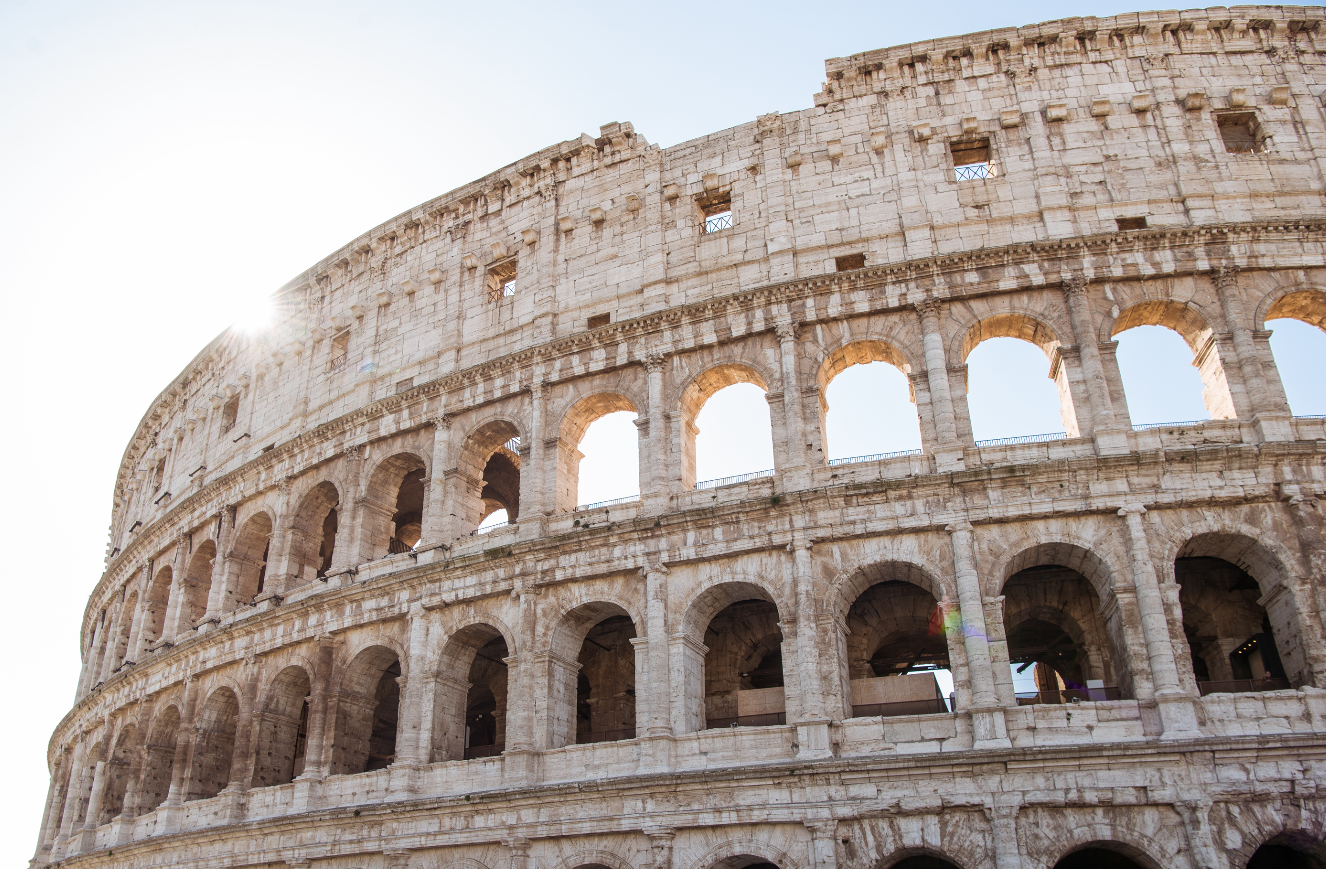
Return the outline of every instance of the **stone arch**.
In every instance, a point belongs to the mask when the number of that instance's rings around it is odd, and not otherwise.
[[[1058,352],[1063,343],[1055,329],[1046,321],[1045,314],[1016,309],[991,315],[977,320],[950,340],[950,359],[957,359],[965,366],[971,353],[980,344],[990,339],[1005,337],[1018,339],[1035,345],[1044,353],[1049,363],[1047,376],[1055,382],[1059,395],[1061,419],[1068,437],[1078,437],[1081,432],[1068,372]]]
[[[1075,830],[1072,839],[1079,840],[1058,852],[1058,856],[1041,864],[1048,869],[1058,867],[1075,854],[1091,849],[1113,852],[1130,860],[1143,869],[1167,869],[1169,865],[1152,855],[1165,852],[1155,848],[1155,843],[1132,831],[1122,834],[1117,828],[1104,824],[1092,824],[1088,826],[1089,833],[1083,835],[1084,830]],[[1147,845],[1140,845],[1130,839],[1147,841]]]
[[[679,402],[681,413],[680,449],[681,483],[683,489],[693,489],[696,484],[696,436],[700,433],[696,421],[705,403],[720,390],[739,383],[749,383],[767,392],[772,381],[755,365],[747,360],[720,362],[705,368],[690,378],[679,391]]]
[[[212,581],[213,567],[217,552],[215,541],[206,539],[196,547],[189,557],[187,569],[183,578],[181,592],[183,596],[181,603],[183,627],[192,628],[206,617]]]
[[[240,712],[238,694],[232,687],[223,684],[212,689],[197,716],[195,742],[192,754],[192,773],[187,800],[215,798],[228,784],[232,765],[237,721]]]
[[[1139,326],[1156,325],[1170,329],[1180,335],[1194,354],[1193,365],[1198,369],[1204,386],[1203,401],[1212,419],[1228,419],[1236,416],[1232,397],[1210,319],[1195,303],[1164,299],[1148,299],[1134,304],[1123,310],[1108,326],[1108,340],[1112,340],[1120,333]]]
[[[768,843],[753,839],[731,839],[715,846],[698,858],[690,863],[687,869],[737,869],[763,862],[772,864],[781,869],[801,869],[801,864],[785,852]]]
[[[114,645],[114,663],[113,672],[125,664],[130,662],[127,657],[131,651],[129,647],[132,636],[133,625],[136,614],[138,595],[136,591],[126,591],[125,596],[122,604],[117,633],[111,637],[111,641]]]
[[[874,585],[890,580],[905,581],[922,588],[940,601],[953,596],[943,582],[927,568],[906,559],[893,559],[884,557],[855,564],[840,572],[832,581],[833,611],[838,618],[845,619],[852,604],[860,595]]]
[[[547,638],[550,693],[545,736],[547,747],[556,748],[585,741],[611,741],[633,738],[635,734],[636,710],[635,696],[636,656],[631,639],[639,636],[643,621],[628,602],[613,599],[615,595],[590,595],[594,598],[569,607],[556,621]]]
[[[1267,321],[1284,318],[1298,320],[1326,331],[1326,289],[1310,285],[1296,285],[1277,289],[1263,297],[1258,305],[1254,318],[1253,329],[1265,329]]]
[[[600,850],[578,850],[557,863],[555,869],[580,869],[580,867],[604,867],[604,869],[635,869],[630,861],[612,851]]]
[[[878,869],[910,869],[906,862],[920,858],[929,858],[933,860],[943,861],[956,869],[967,869],[967,865],[956,858],[943,851],[935,849],[922,847],[907,847],[899,850],[889,855],[882,863],[878,864]]]
[[[126,802],[126,797],[133,797],[129,792],[131,782],[138,767],[139,751],[139,730],[132,722],[122,725],[110,748],[104,773],[105,782],[98,825],[107,823],[123,813],[133,816],[133,807]]]
[[[493,732],[491,745],[493,754],[499,753],[509,730],[507,696],[510,685],[508,665],[504,659],[517,654],[513,632],[497,620],[486,618],[482,621],[471,621],[449,633],[439,655],[433,723],[433,762],[464,759],[478,745],[473,739],[471,715],[487,714],[488,710],[477,710],[479,703],[491,697],[494,708],[491,712]]]
[[[397,648],[378,642],[359,649],[341,671],[335,699],[334,730],[330,773],[334,775],[367,772],[387,767],[395,760],[400,700],[400,678],[402,674],[402,656]]]
[[[155,712],[147,731],[144,749],[144,769],[138,803],[144,811],[153,811],[166,800],[173,775],[173,768],[180,723],[180,713],[177,704],[171,703]]]
[[[518,521],[520,509],[520,481],[522,469],[522,453],[528,456],[528,446],[520,425],[510,417],[494,415],[475,425],[465,437],[457,457],[457,469],[464,484],[462,491],[457,493],[457,500],[454,508],[463,528],[471,531],[477,528],[488,515],[499,510],[506,510],[509,522]],[[520,444],[518,451],[507,445],[518,440]]]
[[[226,557],[227,580],[226,585],[226,598],[222,607],[222,612],[231,612],[245,605],[252,604],[255,598],[265,590],[272,535],[274,526],[270,514],[263,510],[252,514],[239,526]]]
[[[595,393],[581,398],[569,407],[563,415],[560,423],[557,455],[555,509],[561,512],[574,511],[578,502],[579,463],[584,456],[579,450],[579,446],[589,426],[598,419],[608,414],[622,411],[635,413],[639,417],[639,408],[631,398],[619,392],[608,391]]]
[[[289,530],[288,551],[287,588],[309,583],[341,567],[343,559],[337,553],[349,547],[339,539],[348,528],[342,515],[341,494],[336,484],[329,479],[321,479],[306,491],[293,514]]]
[[[253,787],[286,784],[302,774],[305,765],[309,714],[308,698],[311,692],[311,669],[299,664],[290,664],[280,670],[267,688],[261,704],[257,723],[254,777]]]
[[[162,638],[166,625],[166,620],[173,577],[172,568],[167,564],[159,569],[148,584],[145,594],[139,643],[140,647],[145,649]]]
[[[850,338],[836,346],[827,349],[815,372],[815,381],[818,388],[821,443],[825,445],[824,458],[827,463],[829,438],[827,426],[829,407],[827,391],[833,380],[845,370],[855,365],[863,365],[875,362],[883,362],[897,368],[908,380],[909,395],[914,411],[917,399],[911,376],[913,370],[909,358],[896,344],[875,338]]]
[[[367,483],[359,503],[360,515],[359,550],[356,563],[373,561],[394,553],[408,551],[418,542],[422,529],[428,462],[413,450],[396,451],[378,462],[367,476]]]
[[[1261,854],[1261,865],[1253,864],[1253,859],[1263,848],[1278,846],[1291,848],[1326,863],[1326,834],[1321,813],[1314,811],[1285,811],[1285,807],[1277,802],[1259,802],[1237,806],[1225,806],[1212,812],[1212,821],[1216,819],[1217,812],[1222,817],[1224,830],[1223,841],[1231,866],[1258,869],[1284,866],[1284,860],[1266,860],[1273,855]]]

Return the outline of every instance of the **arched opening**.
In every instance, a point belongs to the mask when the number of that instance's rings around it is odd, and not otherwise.
[[[978,444],[1021,438],[1052,440],[1064,437],[1078,437],[1079,431],[1066,368],[1057,358],[1058,341],[1054,341],[1039,350],[1025,339],[995,335],[983,340],[964,358],[968,373],[967,400],[973,438]],[[1046,355],[1052,360],[1046,382]]]
[[[266,513],[258,513],[247,520],[236,536],[234,544],[227,555],[226,563],[229,576],[227,584],[227,600],[222,608],[226,612],[233,611],[244,605],[252,604],[255,598],[265,590],[272,531],[272,521]]]
[[[1260,846],[1246,864],[1247,869],[1326,869],[1326,845],[1303,833],[1285,833],[1277,836]]]
[[[622,607],[605,601],[579,605],[564,616],[554,632],[550,658],[552,689],[550,747],[631,739],[635,737],[636,709],[635,699],[636,657],[632,640],[637,634],[633,620]]]
[[[211,587],[213,566],[216,555],[216,548],[213,540],[206,540],[195,549],[190,559],[183,583],[184,627],[193,628],[206,616]]]
[[[167,799],[172,778],[179,723],[179,711],[172,705],[159,712],[152,723],[144,753],[144,770],[139,797],[139,804],[146,811],[154,810]]]
[[[143,611],[143,622],[140,632],[140,640],[141,648],[146,648],[161,639],[165,625],[165,621],[173,576],[172,569],[166,565],[157,572],[148,586]]]
[[[303,772],[306,759],[309,709],[308,700],[312,684],[307,673],[301,666],[288,666],[280,672],[271,686],[258,723],[257,748],[255,759],[254,786],[260,787],[290,783]]]
[[[1055,865],[1053,869],[1144,869],[1143,865],[1132,858],[1122,851],[1098,846],[1090,846],[1073,852],[1060,859]]]
[[[952,711],[953,680],[950,661],[950,644],[956,640],[946,628],[944,611],[929,588],[934,585],[912,565],[886,563],[862,572],[855,585],[869,585],[854,599],[847,613],[846,657],[848,697],[852,717],[930,714]]]
[[[581,399],[566,413],[561,426],[557,462],[556,510],[566,512],[581,506],[640,495],[639,466],[639,438],[634,422],[638,416],[636,406],[625,396],[614,393],[599,393]]]
[[[335,485],[325,480],[313,488],[304,498],[294,516],[290,533],[290,576],[287,580],[287,587],[302,585],[326,576],[333,569],[340,523],[339,493]]]
[[[1180,555],[1174,562],[1175,579],[1179,586],[1184,629],[1195,678],[1202,694],[1276,690],[1292,687],[1277,642],[1277,632],[1270,615],[1259,601],[1263,594],[1260,583],[1241,567],[1217,555]],[[1211,551],[1199,541],[1185,546],[1184,552]],[[1292,632],[1292,624],[1281,623],[1279,633]]]
[[[1286,295],[1276,301],[1266,312],[1264,328],[1272,331],[1269,342],[1291,412],[1298,416],[1313,416],[1326,414],[1326,386],[1319,374],[1326,366],[1326,293],[1316,290],[1300,290]]]
[[[831,465],[867,460],[887,455],[921,451],[922,439],[915,395],[909,376],[912,368],[892,344],[866,339],[848,344],[832,352],[821,366],[817,376],[820,400],[820,421],[823,434],[825,459]]]
[[[926,854],[907,857],[891,865],[887,869],[958,869],[957,865],[942,858]]]
[[[232,763],[239,705],[236,695],[230,688],[222,687],[212,692],[205,703],[199,716],[193,753],[192,773],[187,800],[209,799],[216,796],[228,785]]]
[[[457,508],[465,528],[487,530],[506,522],[518,521],[520,508],[521,441],[519,432],[511,422],[504,420],[492,420],[479,428],[468,437],[458,460],[461,479],[469,481],[459,499]],[[493,515],[502,510],[506,515],[500,519]]]
[[[127,595],[121,610],[118,634],[113,638],[115,670],[117,670],[126,663],[132,631],[138,597],[135,592]]]
[[[688,619],[695,626],[703,623],[702,648],[706,648],[699,674],[702,687],[702,726],[709,729],[742,726],[768,726],[786,724],[786,699],[784,687],[784,640],[777,606],[763,589],[750,583],[736,582],[710,588],[692,608],[698,618]],[[693,686],[687,684],[688,704]],[[688,671],[688,683],[693,678]]]
[[[1013,687],[1018,705],[1049,704],[1120,699],[1126,694],[1116,674],[1114,638],[1119,626],[1108,624],[1100,614],[1100,600],[1092,583],[1078,570],[1059,563],[1060,559],[1083,566],[1083,558],[1062,558],[1066,553],[1052,551],[1058,547],[1051,546],[1021,554],[1004,586],[1004,627]]]
[[[1112,325],[1112,334],[1118,342],[1117,358],[1132,424],[1136,427],[1172,422],[1235,418],[1236,414],[1213,331],[1198,311],[1181,303],[1159,300],[1134,305],[1121,313]],[[1197,383],[1183,365],[1185,361],[1196,369],[1201,383],[1201,405],[1196,400]],[[1186,346],[1186,352],[1175,339],[1175,334]]]
[[[390,765],[395,758],[399,712],[401,667],[396,653],[382,646],[373,646],[358,653],[346,671],[337,700],[337,718],[331,770],[331,774],[353,774],[383,769]]]
[[[709,868],[712,869],[781,869],[775,864],[770,862],[765,858],[753,855],[744,854],[731,856],[719,861]]]
[[[449,638],[442,651],[438,677],[435,709],[433,762],[496,756],[505,750],[507,726],[508,658],[510,654],[505,638],[495,627],[485,624],[474,624],[461,629]]]
[[[774,468],[772,427],[764,381],[754,369],[742,364],[726,364],[708,370],[696,377],[684,390],[681,402],[681,482],[684,489],[712,487],[772,474]]]
[[[385,459],[374,471],[367,486],[362,504],[363,531],[361,538],[359,561],[365,562],[412,550],[420,538],[422,529],[425,465],[419,457],[410,453],[401,453]]]
[[[131,807],[125,805],[125,800],[129,785],[135,770],[135,761],[138,756],[135,728],[131,724],[122,730],[108,759],[104,774],[106,778],[101,807],[101,814],[97,825],[108,823]]]

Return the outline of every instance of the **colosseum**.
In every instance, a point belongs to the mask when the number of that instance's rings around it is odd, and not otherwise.
[[[33,866],[358,869],[1006,869],[1319,867],[1326,852],[1326,554],[1320,500],[1326,492],[1326,420],[1291,414],[1265,322],[1289,317],[1326,329],[1326,8],[1242,7],[1062,20],[832,58],[812,108],[767,116],[665,150],[621,122],[552,146],[371,229],[274,293],[277,321],[261,332],[223,331],[151,403],[118,468],[105,570],[85,607],[77,700],[48,742],[51,782]],[[1062,407],[1063,436],[975,441],[967,397],[967,354],[996,337],[1018,337],[1042,349]],[[922,450],[827,461],[828,384],[848,367],[874,361],[905,373],[921,435]],[[1134,427],[1116,354],[1118,333],[1144,324],[1174,329],[1192,351],[1210,421]],[[735,478],[696,481],[696,416],[712,394],[744,382],[767,396],[775,468]],[[577,504],[581,437],[598,417],[635,413],[640,496]],[[1013,671],[1034,665],[1035,691],[1015,690]]]

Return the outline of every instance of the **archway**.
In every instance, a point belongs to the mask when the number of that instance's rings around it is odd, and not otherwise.
[[[200,544],[194,551],[189,561],[182,588],[183,599],[182,603],[183,615],[181,628],[191,629],[206,616],[211,587],[213,566],[216,555],[216,547],[213,541],[209,539]]]
[[[402,668],[395,652],[383,646],[372,646],[358,653],[345,671],[337,701],[336,729],[330,774],[352,774],[383,769],[395,760]]]
[[[399,453],[382,461],[373,472],[366,488],[361,511],[362,525],[359,562],[373,561],[391,554],[409,552],[420,539],[424,504],[425,463],[413,453]]]
[[[228,577],[226,587],[227,600],[223,603],[223,611],[229,612],[251,603],[265,588],[273,522],[266,513],[258,513],[247,520],[238,533],[226,559]]]
[[[146,811],[154,810],[167,799],[172,778],[179,724],[179,711],[172,705],[157,713],[148,732],[148,738],[144,753],[144,772],[140,788],[139,805]]]
[[[979,441],[1032,437],[1048,439],[1079,436],[1073,384],[1060,352],[1061,341],[1047,324],[1026,314],[1010,313],[985,318],[974,325],[963,335],[958,355],[967,371],[966,401],[973,439]],[[1046,372],[1051,384],[1042,379],[1041,372]],[[1040,349],[1038,355],[1028,345]]]
[[[910,378],[911,366],[894,346],[878,340],[861,340],[844,345],[828,355],[817,373],[821,430],[824,444],[824,458],[831,465],[880,456],[922,450],[922,437],[915,393]]]
[[[192,760],[192,773],[187,800],[214,798],[228,785],[232,763],[239,704],[235,694],[228,686],[215,689],[208,698],[199,715]]]
[[[959,869],[956,864],[942,858],[930,855],[913,855],[890,865],[887,869]]]
[[[136,593],[130,593],[126,597],[121,609],[118,633],[112,638],[114,667],[112,671],[117,670],[127,662],[127,657],[130,651],[129,644],[132,634],[133,623],[137,606],[138,597]]]
[[[702,645],[707,648],[697,674],[688,665],[686,692],[689,718],[697,722],[696,730],[740,726],[766,726],[786,724],[786,702],[784,667],[784,639],[777,605],[763,588],[748,582],[730,582],[711,587],[693,604],[686,620],[691,631],[702,625]],[[690,709],[697,700],[703,703],[694,713]]]
[[[168,566],[159,569],[146,589],[139,643],[140,647],[145,649],[162,638],[173,577],[172,569]]]
[[[1118,359],[1125,392],[1129,394],[1129,412],[1133,425],[1145,425],[1176,420],[1153,420],[1138,412],[1143,406],[1141,396],[1150,391],[1159,371],[1175,370],[1179,359],[1172,353],[1166,354],[1163,347],[1164,337],[1154,330],[1137,331],[1130,339],[1123,334],[1140,327],[1162,327],[1179,335],[1187,346],[1191,364],[1198,371],[1202,384],[1202,402],[1208,417],[1212,419],[1235,418],[1236,412],[1213,330],[1200,312],[1187,304],[1165,300],[1152,300],[1134,305],[1123,311],[1112,324],[1111,334],[1119,343]],[[1165,394],[1155,405],[1162,414],[1175,415],[1176,396],[1182,394],[1184,380],[1176,371]]]
[[[1315,289],[1305,289],[1289,293],[1274,302],[1266,312],[1264,328],[1272,331],[1269,340],[1276,368],[1292,413],[1298,416],[1326,414],[1326,390],[1319,375],[1326,361],[1326,293]]]
[[[456,494],[456,512],[465,530],[486,529],[495,524],[518,521],[520,510],[520,485],[522,465],[520,432],[512,422],[502,419],[488,421],[469,435],[457,459],[461,479],[469,482]],[[497,511],[503,511],[506,517],[498,522]]]
[[[639,438],[633,422],[638,416],[637,406],[627,397],[617,393],[595,393],[576,402],[563,418],[558,441],[556,499],[555,509],[561,512],[571,511],[582,505],[632,496],[640,494]],[[586,489],[581,480],[581,462],[589,458],[585,483],[598,485],[593,489]],[[588,456],[580,449],[593,441],[595,449]]]
[[[1054,869],[1149,869],[1122,851],[1093,845],[1073,852],[1062,858],[1054,865]]]
[[[495,756],[504,752],[507,728],[508,659],[510,651],[502,633],[489,624],[473,624],[459,630],[448,639],[442,651],[438,673],[432,761],[442,761]]]
[[[619,604],[597,601],[579,605],[564,615],[553,632],[550,660],[550,682],[554,700],[550,700],[550,747],[634,738],[636,719],[636,652],[631,640],[638,636],[631,615]]]
[[[289,783],[303,772],[306,760],[309,710],[308,699],[312,686],[307,670],[299,666],[288,666],[279,673],[269,689],[258,723],[255,759],[254,786],[259,787]]]
[[[1246,864],[1246,869],[1326,869],[1326,845],[1303,833],[1284,833],[1273,838],[1259,847]]]
[[[708,369],[693,379],[684,390],[680,401],[681,484],[683,489],[703,488],[771,473],[774,469],[772,428],[767,403],[758,393],[767,393],[767,383],[753,367],[739,363],[728,363]],[[702,420],[708,425],[712,417],[712,437],[700,438]],[[724,398],[713,401],[721,391]],[[704,478],[697,481],[697,474]]]
[[[328,480],[312,488],[305,496],[296,511],[291,525],[289,549],[289,567],[286,581],[288,588],[309,583],[325,576],[340,563],[335,560],[340,522],[340,497],[336,486]]]
[[[138,758],[137,731],[131,724],[122,729],[108,759],[104,774],[106,778],[101,807],[101,815],[98,821],[98,825],[107,823],[126,811],[132,814],[132,806],[126,805],[126,797],[137,766],[136,762]]]

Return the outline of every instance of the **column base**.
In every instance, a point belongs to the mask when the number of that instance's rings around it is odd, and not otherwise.
[[[504,783],[513,785],[532,784],[537,780],[539,753],[531,749],[509,749],[503,753],[503,777]]]
[[[247,812],[246,790],[241,784],[231,783],[217,795],[222,799],[222,814],[225,818],[227,824],[236,824],[245,820]]]
[[[798,760],[808,760],[827,759],[833,757],[828,720],[809,720],[796,722],[798,746],[796,756]]]
[[[306,774],[293,779],[292,812],[302,812],[317,808],[320,803],[324,776],[320,774]]]
[[[420,764],[412,762],[398,762],[393,764],[388,768],[389,782],[388,789],[391,794],[406,796],[415,794],[419,789],[419,776],[422,768]]]
[[[671,734],[656,734],[640,737],[640,758],[637,770],[637,774],[667,773],[671,771],[672,749],[674,740]]]
[[[1102,429],[1093,434],[1096,455],[1123,455],[1130,452],[1128,433],[1120,429]]]
[[[1292,441],[1294,437],[1291,414],[1283,413],[1268,412],[1254,415],[1253,421],[1259,437],[1263,442]]]
[[[933,454],[936,465],[936,470],[941,473],[960,471],[965,469],[964,447],[959,444],[938,448]]]
[[[114,847],[121,847],[131,844],[133,840],[134,819],[126,815],[122,814],[113,819],[111,839]]]
[[[182,805],[172,805],[168,803],[156,809],[156,824],[153,835],[166,835],[175,833],[179,831],[183,810]]]
[[[1195,707],[1192,699],[1186,695],[1172,696],[1163,696],[1157,695],[1155,699],[1162,723],[1162,740],[1175,741],[1201,738],[1202,735],[1198,727]]]
[[[1007,733],[1003,707],[986,707],[969,709],[973,735],[973,749],[981,750],[990,749],[1010,749],[1012,745]]]

